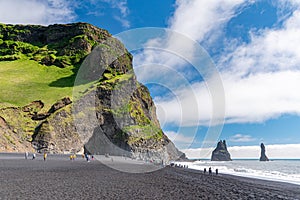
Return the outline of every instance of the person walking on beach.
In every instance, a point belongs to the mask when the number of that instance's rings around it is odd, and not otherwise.
[[[85,157],[87,162],[90,162],[89,157],[90,156],[86,153],[85,152]]]
[[[36,157],[35,153],[33,153],[32,158],[33,161]]]
[[[216,175],[218,175],[218,169],[215,170]]]
[[[46,161],[47,155],[47,153],[45,151],[43,156],[44,160],[45,161]]]
[[[207,170],[206,169],[205,167],[204,169],[204,174],[205,174]]]
[[[212,170],[210,166],[209,168],[209,175],[213,174],[212,173]]]

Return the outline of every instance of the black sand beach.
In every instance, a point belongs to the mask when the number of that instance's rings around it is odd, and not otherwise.
[[[221,174],[211,176],[194,170],[170,167],[166,167],[157,171],[146,173],[127,173],[118,171],[110,168],[98,161],[87,162],[80,157],[74,161],[70,161],[67,156],[49,156],[45,163],[40,154],[36,160],[25,160],[22,155],[0,155],[0,199],[223,199],[221,200],[232,199],[300,199],[300,186],[291,184],[230,176]]]

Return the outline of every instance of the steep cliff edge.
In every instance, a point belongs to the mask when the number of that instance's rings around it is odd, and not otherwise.
[[[118,155],[129,155],[136,158],[156,160],[156,162],[174,160],[184,156],[164,134],[157,120],[155,106],[147,88],[141,84],[137,82],[132,65],[132,56],[118,40],[114,38],[106,31],[88,24],[78,23],[63,25],[54,25],[46,27],[40,26],[5,25],[1,24],[0,29],[0,60],[6,62],[16,60],[20,61],[29,60],[36,63],[40,66],[49,66],[49,70],[54,67],[70,70],[74,73],[69,77],[63,77],[54,83],[49,81],[49,85],[59,92],[66,88],[74,89],[73,96],[62,98],[61,94],[33,102],[26,107],[12,106],[8,108],[4,105],[12,102],[2,102],[0,111],[1,123],[0,129],[5,140],[0,138],[6,145],[10,151],[21,151],[30,149],[30,142],[37,151],[46,151],[55,153],[78,152],[84,147],[87,152],[95,154],[101,154],[108,153]],[[14,139],[13,134],[17,135],[21,144],[10,144]],[[52,98],[51,104],[43,102],[48,101]],[[38,87],[36,93],[42,92]]]
[[[230,154],[227,149],[226,141],[224,139],[223,141],[219,141],[216,148],[212,153],[211,161],[230,161],[232,160]]]

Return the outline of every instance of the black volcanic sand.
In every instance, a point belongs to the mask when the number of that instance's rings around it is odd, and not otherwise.
[[[36,160],[25,160],[21,155],[0,155],[0,156],[0,199],[220,199],[224,200],[239,199],[300,199],[300,186],[291,184],[230,176],[221,174],[211,176],[198,171],[180,168],[167,167],[157,171],[146,173],[124,173],[110,168],[98,161],[86,162],[83,158],[78,158],[74,161],[70,161],[67,156],[48,156],[48,160],[44,162],[39,154]]]

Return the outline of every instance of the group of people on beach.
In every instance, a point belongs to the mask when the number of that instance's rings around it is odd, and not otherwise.
[[[27,160],[29,157],[29,153],[27,152],[25,152],[25,159]],[[32,159],[33,161],[36,157],[36,154],[34,152],[32,155]]]
[[[188,168],[188,165],[183,165],[175,163],[171,163],[170,165],[171,167],[184,168]],[[212,169],[210,166],[208,169],[208,174],[211,175],[213,174]],[[215,170],[215,174],[218,175],[219,173],[219,171],[217,167]],[[204,167],[203,173],[206,174],[207,173],[207,169],[205,168]]]
[[[43,154],[43,159],[45,162],[47,158],[47,154],[45,151]],[[25,152],[25,159],[27,160],[29,157],[29,153],[27,152]],[[36,154],[34,153],[32,153],[32,160],[35,160],[36,158]]]
[[[172,163],[170,165],[171,167],[184,168],[188,168],[188,165],[184,165]]]
[[[94,156],[95,155],[89,155],[88,153],[84,153],[83,155],[82,153],[82,158],[85,158],[87,162],[91,162],[90,161],[95,159]]]
[[[82,154],[82,158],[86,159],[87,162],[91,162],[89,161],[94,160],[94,156],[92,155],[90,155],[86,153],[84,154]],[[76,154],[71,154],[69,157],[72,161],[76,159],[77,155],[76,157]],[[47,155],[48,155],[45,151],[43,154],[43,160],[46,161],[47,159]],[[29,153],[27,152],[26,151],[24,155],[26,160],[29,159]],[[32,155],[31,159],[34,160],[36,159],[36,154],[34,153],[32,153]]]
[[[209,175],[212,175],[212,169],[210,166],[208,170]],[[217,168],[215,169],[215,173],[217,176],[219,172]],[[205,175],[207,171],[205,167],[203,171],[204,173]]]
[[[71,161],[72,159],[72,161],[76,159],[77,155],[76,157],[76,154],[71,154],[69,157]]]

